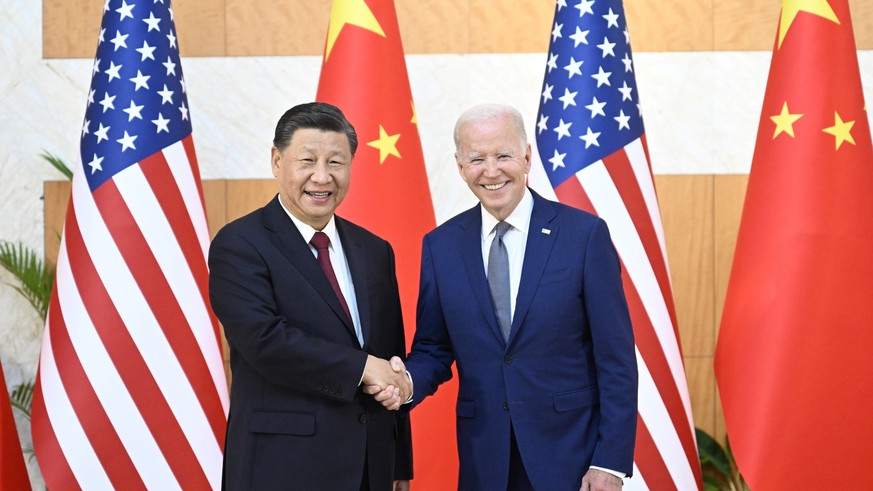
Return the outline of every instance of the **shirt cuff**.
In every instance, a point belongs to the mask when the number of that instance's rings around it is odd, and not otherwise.
[[[605,468],[591,465],[593,466],[590,466],[591,469],[596,469],[607,473],[617,477],[623,480],[626,478],[626,474],[624,473]]]
[[[406,374],[412,387],[412,390],[407,400],[402,403],[403,404],[410,404],[412,401],[414,397],[414,383],[410,372],[407,369]]]

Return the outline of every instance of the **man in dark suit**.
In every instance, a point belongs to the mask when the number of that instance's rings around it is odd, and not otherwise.
[[[374,490],[408,489],[412,472],[410,428],[406,414],[389,411],[359,390],[362,383],[392,391],[394,399],[406,398],[412,389],[405,374],[395,374],[387,360],[406,351],[393,251],[388,242],[333,214],[348,191],[352,161],[357,145],[356,132],[337,107],[322,103],[309,103],[290,108],[278,121],[272,151],[272,171],[278,182],[279,195],[262,208],[228,224],[214,237],[209,254],[211,302],[227,336],[233,378],[225,450],[223,487],[234,490],[296,489],[307,490]]]
[[[617,490],[632,472],[637,410],[637,372],[632,329],[620,278],[620,263],[603,220],[586,212],[544,199],[525,186],[532,158],[520,113],[509,106],[485,105],[472,108],[461,116],[455,127],[456,160],[461,176],[481,203],[440,226],[424,237],[416,335],[406,365],[414,383],[414,406],[451,377],[451,364],[457,362],[459,389],[456,411],[461,490]]]

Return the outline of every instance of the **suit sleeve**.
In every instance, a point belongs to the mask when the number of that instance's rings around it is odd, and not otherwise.
[[[637,390],[638,376],[633,331],[621,279],[621,264],[612,242],[605,222],[598,219],[589,236],[584,259],[584,298],[591,331],[600,398],[600,425],[597,445],[592,461],[592,465],[623,472],[630,476],[633,469],[633,455],[637,417]]]
[[[367,358],[366,352],[310,335],[295,327],[278,311],[270,267],[249,234],[242,234],[225,227],[215,238],[210,247],[209,260],[210,275],[209,280],[210,299],[215,313],[223,325],[227,340],[233,351],[271,383],[311,393],[332,399],[350,401],[354,398]]]
[[[435,393],[439,385],[452,378],[451,366],[454,361],[454,355],[440,300],[432,254],[428,237],[424,238],[422,249],[420,283],[415,334],[407,363],[407,367],[413,379],[414,389],[413,408],[426,397]]]

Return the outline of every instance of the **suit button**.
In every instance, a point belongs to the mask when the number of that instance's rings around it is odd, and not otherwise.
[[[509,356],[509,355],[504,358],[504,363],[507,364],[511,364],[513,360],[512,356]]]
[[[359,418],[360,423],[362,424],[366,424],[368,420],[367,416],[366,414],[362,414]]]
[[[505,410],[509,410],[509,406],[508,402],[504,402],[503,405],[503,409]]]

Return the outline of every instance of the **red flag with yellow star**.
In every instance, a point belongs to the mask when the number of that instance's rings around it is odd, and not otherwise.
[[[859,475],[873,460],[873,312],[873,150],[847,0],[783,0],[781,15],[716,352],[715,367],[730,442],[740,470],[753,490],[808,489],[816,483],[830,489],[857,488]]]
[[[354,126],[358,134],[359,144],[352,168],[350,189],[337,214],[361,225],[390,242],[395,252],[407,342],[413,338],[420,265],[421,242],[423,235],[435,227],[435,219],[404,56],[393,0],[334,0],[332,8],[317,96],[317,100],[337,105]],[[457,389],[454,380],[441,387],[439,393],[416,408],[412,415],[415,458],[415,489],[454,489],[457,485],[457,461],[454,434],[454,402]]]

